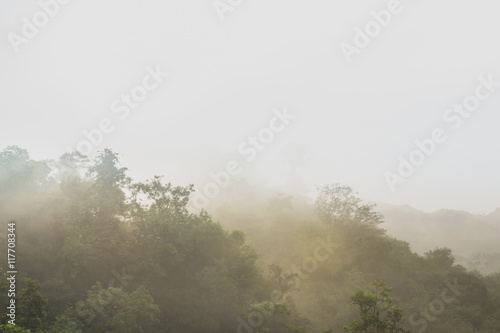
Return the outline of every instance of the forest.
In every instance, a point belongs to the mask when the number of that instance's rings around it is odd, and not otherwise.
[[[0,332],[38,332],[153,333],[158,332],[187,333],[285,333],[368,332],[489,333],[500,332],[500,274],[498,270],[485,273],[458,263],[452,250],[444,245],[427,249],[421,254],[413,251],[408,242],[391,237],[384,228],[385,218],[375,204],[364,202],[351,186],[335,183],[321,185],[315,198],[297,193],[282,192],[276,188],[258,188],[242,179],[233,182],[205,209],[196,212],[188,205],[194,189],[193,185],[176,185],[169,182],[168,175],[153,175],[143,182],[132,179],[116,152],[105,148],[92,160],[77,152],[65,154],[54,160],[33,160],[27,151],[17,146],[9,146],[0,153],[0,190],[1,306]],[[13,221],[15,226],[17,272],[15,298],[15,318],[10,317],[8,292],[11,287],[7,268],[8,228]]]

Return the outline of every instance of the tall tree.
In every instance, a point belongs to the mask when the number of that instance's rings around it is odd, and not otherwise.
[[[343,226],[348,225],[375,225],[383,222],[383,216],[374,210],[376,204],[362,204],[362,201],[353,190],[352,188],[335,183],[321,188],[315,203],[315,207],[318,214],[323,223],[328,226],[337,225]]]
[[[123,213],[125,196],[123,189],[126,185],[130,183],[130,178],[126,176],[127,168],[119,166],[119,154],[115,153],[109,149],[104,149],[96,158],[93,165],[89,167],[87,174],[91,178],[93,191],[95,198],[95,205],[97,209],[97,217],[102,220],[108,220],[119,213]]]

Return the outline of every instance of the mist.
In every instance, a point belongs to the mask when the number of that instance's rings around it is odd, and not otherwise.
[[[493,149],[500,136],[497,126],[500,120],[500,45],[493,42],[499,29],[496,3],[486,0],[475,2],[445,0],[438,3],[391,0],[375,3],[217,0],[204,1],[106,1],[32,0],[20,2],[7,0],[0,2],[0,92],[0,249],[1,332],[235,332],[239,333],[288,332],[498,332],[500,325],[500,157]]]

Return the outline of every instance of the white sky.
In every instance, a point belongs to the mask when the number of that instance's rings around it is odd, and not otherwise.
[[[16,54],[7,38],[10,32],[21,34],[23,16],[30,19],[41,9],[37,1],[0,0],[0,149],[13,144],[26,148],[35,159],[56,158],[84,138],[82,131],[96,128],[102,118],[110,118],[117,127],[96,149],[111,148],[120,154],[131,175],[141,179],[160,173],[175,184],[197,183],[202,185],[209,180],[207,172],[220,170],[232,157],[241,162],[246,178],[274,184],[285,183],[292,170],[283,163],[283,151],[295,147],[309,147],[308,164],[296,170],[308,187],[339,181],[358,190],[363,197],[390,203],[406,204],[428,211],[445,208],[487,213],[500,206],[500,158],[498,152],[500,113],[500,89],[455,131],[441,119],[446,110],[475,91],[480,74],[486,78],[490,74],[500,82],[499,0],[400,1],[404,8],[380,34],[348,64],[339,48],[341,41],[352,43],[356,26],[362,27],[372,19],[369,12],[386,8],[389,1],[345,1],[244,0],[221,21],[210,0],[70,1]],[[444,128],[449,136],[411,177],[391,191],[384,178],[385,171],[396,172],[399,154],[407,157],[415,147],[414,140],[427,138],[435,127]],[[267,126],[275,108],[285,107],[298,117],[249,164],[236,152],[239,143]],[[158,66],[171,75],[122,121],[111,110],[111,102],[142,82],[147,67]]]

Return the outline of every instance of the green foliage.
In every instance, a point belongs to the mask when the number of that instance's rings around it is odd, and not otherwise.
[[[88,168],[87,174],[90,178],[91,182],[90,190],[91,190],[96,217],[101,220],[112,220],[115,215],[119,213],[123,213],[125,196],[123,189],[126,185],[130,183],[130,179],[126,175],[127,168],[123,167],[119,167],[119,155],[106,148],[96,158],[93,165]]]
[[[3,295],[4,295],[9,288],[9,284],[7,280],[5,279],[7,278],[6,273],[3,272],[3,269],[1,265],[0,268],[0,294]]]
[[[133,200],[132,200],[135,216],[138,217],[145,213],[145,208],[140,204],[138,196],[143,193],[152,204],[148,207],[150,214],[154,214],[156,218],[178,220],[186,216],[187,212],[186,206],[188,203],[190,194],[193,192],[193,186],[183,187],[179,186],[175,187],[170,183],[162,184],[162,176],[155,176],[154,178],[143,183],[135,183],[130,187],[133,192]]]
[[[88,168],[87,176],[88,174],[97,186],[101,186],[104,188],[111,188],[127,184],[129,180],[126,175],[127,168],[123,167],[118,167],[119,163],[119,154],[115,153],[109,149],[104,149],[96,158],[93,165]]]
[[[4,325],[0,324],[0,333],[28,333],[33,332],[28,329],[23,328],[15,325]]]
[[[0,185],[1,193],[13,192],[17,192],[22,189],[28,189],[32,190],[43,185],[47,182],[50,169],[46,161],[36,161],[31,159],[27,151],[16,146],[9,146],[0,153]]]
[[[421,256],[411,251],[409,244],[387,236],[378,226],[383,219],[372,205],[363,204],[351,188],[336,184],[323,187],[314,206],[300,193],[276,194],[278,190],[257,188],[240,179],[230,183],[205,211],[194,213],[187,208],[194,186],[175,186],[158,176],[143,182],[134,182],[129,178],[116,153],[106,149],[90,164],[86,157],[77,153],[65,154],[56,161],[33,161],[24,149],[9,147],[0,154],[0,216],[17,219],[17,258],[23,266],[19,287],[26,276],[26,287],[17,294],[19,327],[0,326],[4,331],[25,332],[28,327],[34,332],[148,332],[203,333],[236,332],[244,319],[249,332],[306,332],[342,331],[345,323],[352,323],[347,329],[353,332],[373,329],[398,331],[420,329],[406,324],[406,319],[415,312],[422,321],[421,311],[430,311],[445,289],[449,302],[440,314],[425,322],[426,333],[459,332],[490,333],[500,331],[500,279],[498,274],[483,276],[454,263],[454,256],[448,248],[438,248]],[[393,306],[388,287],[379,283],[372,292],[363,292],[372,280],[385,281],[394,288],[393,296],[399,308]],[[446,287],[454,281],[466,287],[455,294]],[[123,266],[134,279],[124,280],[118,278]],[[0,283],[0,291],[5,293],[7,287],[4,277]],[[6,323],[5,309],[1,310],[1,324]],[[7,248],[6,240],[0,237],[0,248]],[[4,309],[6,298],[2,296],[0,303]]]
[[[279,266],[275,264],[269,265],[270,279],[275,291],[280,292],[278,293],[282,296],[295,289],[296,285],[296,281],[298,277],[298,274],[289,272],[283,272],[283,269]]]
[[[67,329],[70,327],[75,330],[79,329],[83,332],[113,332],[134,333],[151,332],[158,323],[157,317],[160,311],[147,289],[143,286],[141,286],[131,294],[127,294],[121,288],[108,287],[107,289],[103,289],[100,283],[96,283],[88,292],[85,300],[78,301],[75,306],[69,309],[59,316],[52,329],[56,331],[59,329]]]
[[[16,321],[19,326],[34,330],[42,328],[44,319],[46,315],[45,309],[47,304],[47,302],[40,292],[40,284],[38,281],[27,278],[25,281],[26,287],[21,290],[16,298],[17,308],[17,316]]]
[[[452,254],[452,251],[448,248],[443,248],[436,248],[435,250],[429,251],[425,253],[425,258],[438,268],[444,269],[448,269],[452,267],[455,261],[455,259]]]
[[[44,190],[51,188],[51,179],[49,176],[51,170],[46,161],[36,161],[31,159],[27,151],[16,146],[10,146],[0,152],[0,209],[1,215],[4,221],[15,220],[29,216],[29,212],[24,208],[28,206],[33,206],[37,204]]]
[[[265,333],[269,332],[278,333],[288,333],[290,332],[301,333],[301,328],[294,324],[294,317],[291,316],[292,310],[284,303],[263,302],[256,304],[252,304],[247,312],[246,318],[249,323],[255,328],[257,333]]]
[[[41,286],[41,292],[47,300],[48,304],[50,305],[47,309],[47,320],[52,321],[61,313],[65,311],[67,307],[71,304],[75,297],[75,293],[72,287],[62,279],[50,278],[45,281]]]
[[[359,291],[354,294],[351,298],[352,303],[357,309],[361,318],[360,321],[356,320],[349,325],[344,327],[345,332],[356,333],[370,332],[373,333],[388,333],[409,332],[401,327],[402,315],[402,310],[393,306],[393,300],[389,297],[389,293],[393,290],[382,282],[373,281],[374,290],[370,292]]]

